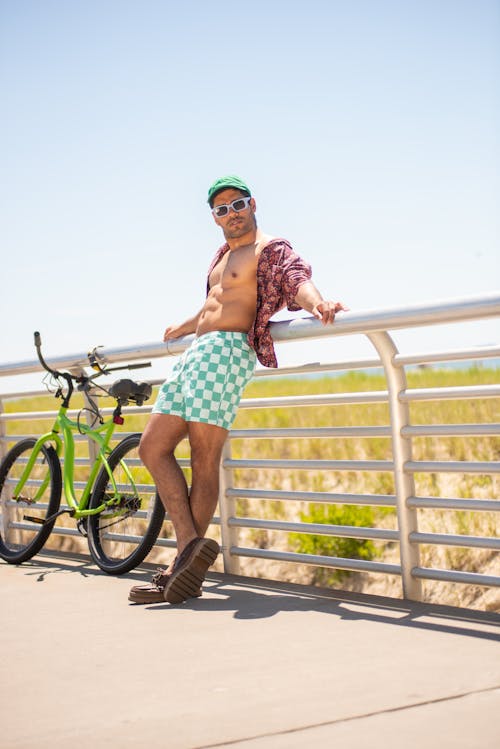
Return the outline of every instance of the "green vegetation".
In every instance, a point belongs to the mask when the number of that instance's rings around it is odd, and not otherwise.
[[[371,560],[381,553],[371,540],[310,534],[301,534],[295,533],[290,535],[290,542],[300,553],[365,560]],[[309,511],[300,513],[301,522],[343,526],[374,527],[375,513],[372,507],[365,506],[343,505],[344,506],[311,504]],[[318,568],[315,573],[315,580],[318,584],[331,585],[341,581],[351,573],[341,570],[333,570],[329,568]]]

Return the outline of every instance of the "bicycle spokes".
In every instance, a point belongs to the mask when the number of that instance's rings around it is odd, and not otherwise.
[[[51,531],[58,513],[61,494],[61,469],[55,450],[47,444],[37,448],[35,439],[30,438],[21,441],[10,450],[2,463],[0,473],[0,555],[9,562],[19,563],[30,558],[41,549]]]
[[[93,558],[101,568],[110,573],[120,573],[130,570],[143,560],[155,541],[163,521],[164,511],[157,496],[155,486],[149,473],[140,460],[138,454],[140,435],[132,435],[123,440],[108,457],[108,465],[102,469],[97,479],[91,501],[91,510],[95,510],[104,504],[105,508],[100,513],[90,515],[88,520],[89,546]]]

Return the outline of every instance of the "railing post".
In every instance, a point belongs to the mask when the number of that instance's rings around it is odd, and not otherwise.
[[[88,393],[84,390],[83,397],[84,401],[85,417],[86,422],[89,427],[92,428],[96,420],[92,417],[92,405]],[[97,443],[88,436],[86,442],[87,442],[89,457],[89,470],[97,458],[99,450]],[[85,375],[85,370],[81,367],[74,367],[69,370],[76,375]]]
[[[99,450],[97,443],[88,436],[87,440],[89,456],[89,466],[92,466],[97,458]],[[88,426],[92,428],[95,421],[92,417],[91,407],[91,403],[89,399],[88,395],[85,391],[84,396],[85,415],[86,421]]]
[[[6,435],[6,429],[5,422],[0,418],[0,460],[3,459],[7,452],[7,447],[5,439]],[[4,411],[3,400],[4,399],[0,398],[0,416]]]
[[[390,412],[395,484],[400,544],[403,594],[405,598],[418,601],[422,599],[422,585],[420,580],[412,575],[412,569],[419,566],[419,545],[410,543],[410,534],[418,531],[418,519],[416,510],[408,507],[407,500],[415,495],[414,476],[405,471],[405,462],[412,460],[412,447],[411,438],[402,437],[402,428],[409,425],[409,404],[401,402],[399,395],[407,386],[404,368],[394,366],[394,357],[398,352],[393,340],[385,330],[366,334],[379,354],[384,368],[388,389]]]
[[[240,573],[240,562],[239,557],[231,555],[231,548],[238,545],[239,529],[229,525],[230,518],[235,516],[236,510],[236,502],[235,498],[227,496],[227,490],[233,486],[233,473],[232,469],[225,467],[225,461],[231,459],[231,441],[228,436],[223,448],[219,472],[220,481],[219,498],[219,507],[222,551],[223,555],[224,571],[229,574],[234,574],[236,575]]]

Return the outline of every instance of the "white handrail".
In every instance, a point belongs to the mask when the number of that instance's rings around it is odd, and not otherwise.
[[[277,342],[357,334],[442,324],[467,320],[483,319],[500,316],[500,292],[468,298],[425,303],[404,307],[343,313],[338,315],[333,326],[325,326],[319,321],[312,317],[276,322],[271,323],[272,337]],[[107,362],[131,361],[144,358],[155,358],[181,354],[185,350],[193,339],[192,335],[163,343],[136,344],[126,347],[109,348],[103,347],[99,350],[99,355]],[[76,368],[88,365],[88,356],[87,351],[55,357],[47,357],[47,362],[54,368]],[[40,365],[37,359],[0,364],[0,376],[24,374],[32,373],[40,370]]]

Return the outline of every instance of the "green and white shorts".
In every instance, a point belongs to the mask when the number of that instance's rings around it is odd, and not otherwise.
[[[174,366],[171,374],[160,389],[152,413],[177,415],[187,422],[201,422],[216,425],[229,430],[235,418],[242,393],[254,373],[256,358],[254,350],[249,346],[247,334],[239,332],[223,331],[211,331],[196,338]]]

